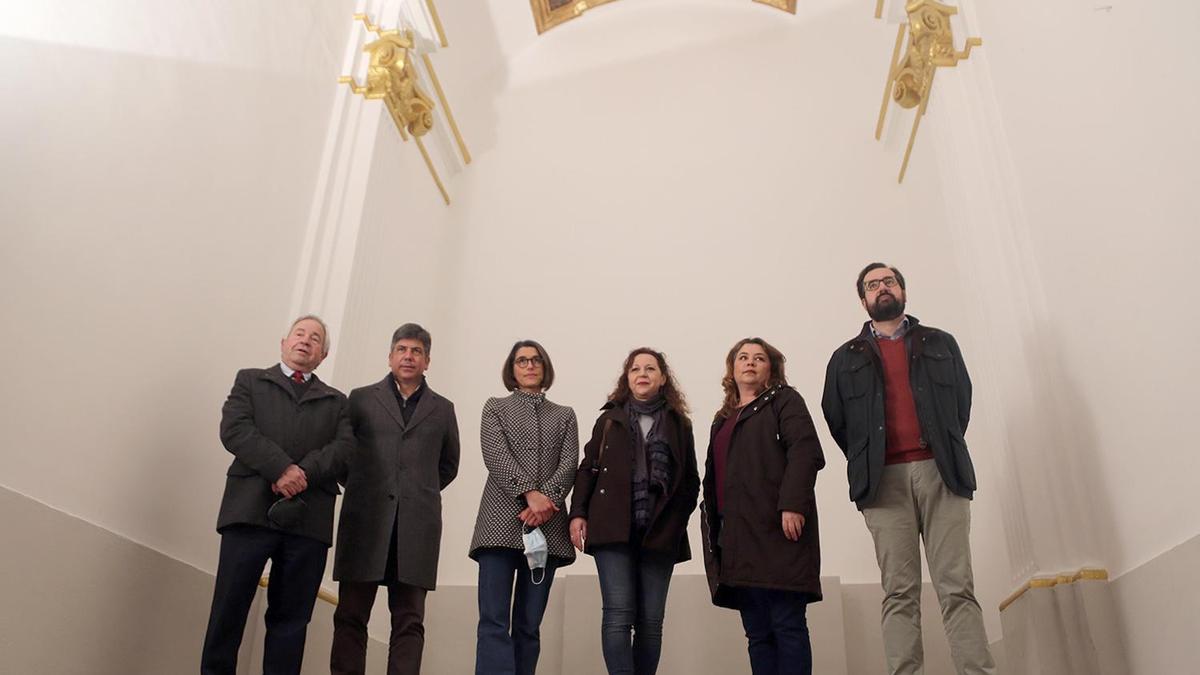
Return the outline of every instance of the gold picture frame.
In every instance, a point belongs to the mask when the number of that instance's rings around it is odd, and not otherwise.
[[[753,0],[756,2],[770,6],[790,13],[794,15],[797,13],[798,0]]]
[[[530,0],[537,30],[539,35],[553,27],[582,15],[587,10],[614,1],[612,0]]]

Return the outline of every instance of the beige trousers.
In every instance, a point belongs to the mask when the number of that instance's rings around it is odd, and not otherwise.
[[[974,594],[969,542],[970,501],[949,492],[941,477],[933,459],[884,467],[876,503],[862,512],[873,537],[885,595],[882,606],[882,626],[888,674],[897,675],[922,675],[924,658],[921,634],[920,602],[922,579],[919,539],[923,539],[931,577],[939,600],[944,625],[956,671],[960,675],[995,675],[996,669],[990,653],[981,610]]]

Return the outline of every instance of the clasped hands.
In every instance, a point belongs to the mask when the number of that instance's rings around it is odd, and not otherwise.
[[[532,528],[540,526],[551,519],[560,508],[548,497],[536,489],[524,493],[527,505],[518,515],[518,519],[526,526]]]
[[[297,465],[291,463],[283,473],[271,487],[273,493],[291,499],[307,489],[307,474]]]

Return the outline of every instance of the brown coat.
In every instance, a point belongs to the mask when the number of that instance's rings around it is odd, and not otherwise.
[[[585,552],[590,554],[600,545],[630,542],[631,528],[633,444],[628,417],[623,406],[611,403],[605,406],[594,427],[590,441],[585,445],[583,458],[576,473],[569,518],[586,517],[588,522]],[[686,531],[689,518],[697,503],[699,480],[692,427],[689,420],[670,411],[666,416],[665,435],[673,456],[670,488],[666,497],[658,500],[641,544],[643,549],[674,555],[677,563],[692,558]],[[603,457],[599,457],[602,436],[606,442]],[[605,435],[606,421],[611,422]]]
[[[716,508],[716,491],[712,440],[724,419],[717,420],[712,427],[703,486],[702,531],[704,536],[706,569],[715,605],[737,608],[737,599],[730,587],[750,587],[794,591],[806,594],[812,603],[821,599],[818,519],[814,492],[817,473],[825,464],[817,434],[803,398],[794,388],[777,384],[743,409],[732,434],[724,476],[724,513],[718,516]],[[800,512],[806,520],[798,543],[788,540],[782,531],[781,511]]]

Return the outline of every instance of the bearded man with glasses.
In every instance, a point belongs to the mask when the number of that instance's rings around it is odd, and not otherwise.
[[[878,262],[867,265],[857,277],[856,290],[869,319],[856,337],[837,348],[828,364],[822,406],[831,434],[846,456],[850,498],[863,514],[874,541],[884,592],[882,625],[888,674],[920,675],[924,668],[920,613],[921,575],[920,539],[924,546],[957,674],[995,674],[980,607],[974,594],[969,541],[970,501],[976,488],[976,477],[964,437],[970,414],[972,386],[957,342],[948,332],[920,324],[916,317],[905,314],[907,283],[898,269]]]

